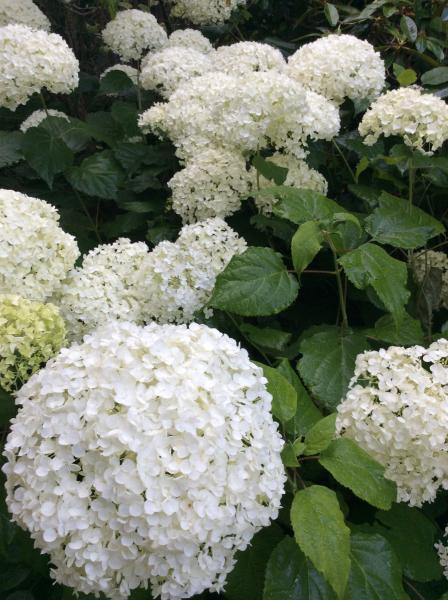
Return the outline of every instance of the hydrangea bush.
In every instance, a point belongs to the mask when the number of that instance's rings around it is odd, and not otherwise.
[[[395,1],[330,3],[289,0],[165,0],[161,1],[81,0],[0,2],[0,330],[0,574],[1,600],[183,600],[448,600],[448,261],[447,246],[448,130],[446,41],[448,18],[445,2]]]

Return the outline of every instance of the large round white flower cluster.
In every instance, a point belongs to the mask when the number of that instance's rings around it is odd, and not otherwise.
[[[129,65],[117,63],[117,64],[111,66],[105,69],[101,75],[100,79],[104,78],[104,76],[111,72],[117,71],[121,71],[130,78],[134,85],[138,85],[138,70],[135,68]]]
[[[170,34],[167,42],[164,47],[184,47],[196,50],[207,54],[213,52],[214,48],[210,42],[200,31],[188,28],[184,29],[176,30]]]
[[[184,323],[192,320],[197,312],[204,308],[210,297],[215,284],[217,275],[223,271],[234,255],[241,254],[246,248],[246,242],[241,238],[221,219],[215,218],[192,225],[187,225],[183,227],[176,242],[163,241],[157,245],[144,262],[139,276],[144,287],[146,300],[144,311],[146,318],[152,318],[161,323]]]
[[[441,293],[441,304],[446,308],[448,308],[448,256],[443,252],[428,250],[413,256],[411,265],[415,278],[419,284],[422,284],[425,278],[428,274],[431,268],[435,268],[441,271],[442,284]]]
[[[117,16],[111,21],[106,26],[102,33],[103,39],[106,45],[124,61],[140,60],[146,52],[163,47],[167,40],[167,35],[165,31],[159,24],[156,19],[152,14],[136,9],[129,9],[118,12]]]
[[[213,57],[214,66],[214,70],[230,74],[243,76],[247,73],[254,72],[261,72],[274,70],[280,72],[285,68],[286,63],[280,51],[265,43],[253,42],[245,41],[218,48]]]
[[[25,132],[30,128],[39,126],[48,116],[53,117],[58,117],[68,121],[70,120],[68,116],[64,113],[58,110],[50,109],[47,111],[41,109],[35,111],[24,120],[20,126],[20,131]]]
[[[416,506],[433,501],[439,488],[448,489],[448,445],[447,441],[448,421],[448,340],[441,339],[430,345],[428,349],[418,346],[408,348],[396,347],[366,352],[357,356],[355,372],[345,399],[338,407],[336,426],[337,432],[353,439],[374,458],[385,467],[385,476],[397,484],[398,500]]]
[[[189,48],[178,46],[174,46],[164,48],[156,52],[151,52],[144,61],[141,73],[140,81],[143,88],[149,90],[157,90],[164,98],[169,98],[176,89],[182,84],[195,77],[201,76],[212,70],[213,64],[209,54],[204,53],[193,48]]]
[[[78,78],[79,64],[75,56],[61,36],[40,30],[34,30],[22,25],[9,25],[0,29],[0,106],[15,110],[18,105],[26,103],[30,96],[44,88],[53,93],[70,93],[78,86]]]
[[[58,306],[65,321],[69,339],[78,341],[97,326],[111,319],[121,319],[138,323],[143,323],[142,309],[143,303],[137,275],[149,251],[145,243],[133,243],[125,238],[121,238],[114,243],[97,246],[84,257],[82,266],[72,269],[52,300]]]
[[[9,0],[0,0],[0,27],[12,24],[22,24],[34,29],[40,29],[46,31],[50,31],[51,27],[50,21],[32,0],[17,0],[13,1]]]
[[[156,104],[140,116],[139,124],[143,131],[151,131],[161,135],[167,135],[177,147],[178,155],[184,160],[211,146],[224,147],[238,151],[255,151],[271,144],[278,149],[283,149],[301,158],[306,154],[306,144],[309,139],[330,139],[337,134],[340,124],[338,109],[323,97],[305,90],[299,83],[276,71],[248,73],[239,77],[213,72],[191,80],[176,90],[166,104]]]
[[[270,413],[271,400],[262,371],[232,339],[203,325],[180,326],[152,324],[144,328],[125,322],[113,322],[84,339],[84,343],[64,350],[20,390],[16,399],[21,406],[5,445],[7,505],[16,522],[31,533],[37,547],[50,556],[55,580],[82,593],[102,593],[114,600],[126,599],[135,588],[151,583],[154,594],[165,600],[185,599],[208,589],[220,592],[234,563],[235,551],[245,549],[256,532],[277,517],[285,479],[280,453],[283,443]]]
[[[15,191],[2,189],[0,193],[0,293],[15,293],[33,301],[44,301],[49,298],[72,267],[79,255],[78,247],[74,238],[59,227],[59,215],[55,208],[43,201]]]
[[[365,137],[364,143],[368,145],[374,144],[380,136],[402,136],[405,144],[416,149],[425,154],[431,155],[436,150],[448,139],[448,105],[440,98],[432,94],[426,93],[415,87],[407,87],[387,92],[375,101],[364,115],[359,127],[360,134]]]
[[[169,0],[173,6],[172,11],[173,16],[179,17],[188,20],[197,25],[222,23],[228,20],[235,9],[240,6],[245,5],[247,0]]]
[[[241,153],[219,148],[210,148],[201,152],[186,164],[185,168],[177,172],[168,184],[172,191],[172,209],[181,216],[184,223],[192,223],[212,217],[224,218],[231,215],[240,208],[242,198],[247,197],[250,191],[250,176],[246,166],[246,162]]]
[[[354,100],[371,99],[377,97],[381,92],[385,83],[385,69],[383,60],[370,43],[351,35],[339,35],[333,34],[304,45],[291,56],[288,61],[287,72],[290,77],[295,79],[311,90],[322,95],[340,105],[347,98]]]

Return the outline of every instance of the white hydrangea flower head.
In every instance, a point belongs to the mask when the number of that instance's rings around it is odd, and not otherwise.
[[[141,86],[145,89],[158,91],[164,98],[169,98],[176,89],[184,83],[196,77],[198,77],[212,70],[213,65],[209,55],[192,48],[174,46],[161,49],[156,52],[151,52],[146,58],[143,64],[140,78]]]
[[[124,237],[111,244],[98,245],[84,257],[82,266],[72,269],[52,300],[60,309],[66,324],[69,339],[80,341],[85,334],[111,319],[121,319],[132,322],[143,323],[141,312],[143,301],[140,295],[140,286],[138,285],[137,274],[150,251],[144,242],[134,243]]]
[[[177,147],[177,154],[182,159],[188,159],[210,146],[225,147],[242,153],[273,145],[280,149],[286,149],[300,158],[306,156],[306,145],[309,139],[331,139],[339,130],[340,122],[338,110],[334,105],[321,96],[308,92],[297,82],[280,73],[271,71],[248,73],[244,76],[237,77],[217,72],[212,72],[191,80],[177,89],[166,104],[156,104],[140,116],[139,124],[144,132],[150,131],[160,136],[167,135]]]
[[[287,154],[276,153],[266,160],[273,163],[277,166],[289,169],[283,185],[292,187],[309,189],[317,192],[326,195],[328,190],[328,183],[323,175],[311,167],[303,160],[297,159],[294,156]],[[267,194],[255,195],[255,203],[260,212],[267,215],[272,214],[272,208],[277,199]],[[251,168],[252,186],[254,190],[268,188],[276,185],[270,180],[257,173],[255,168]]]
[[[153,319],[160,323],[186,323],[194,319],[195,314],[202,310],[210,298],[218,275],[225,269],[232,257],[245,251],[247,243],[220,218],[212,218],[196,224],[183,227],[176,242],[163,241],[157,245],[144,262],[139,277],[143,287],[145,300],[144,314],[147,321]]]
[[[24,120],[20,126],[20,131],[25,132],[30,128],[39,126],[48,116],[53,117],[58,117],[70,121],[69,117],[64,113],[60,111],[52,109],[48,109],[47,111],[41,109],[35,111]]]
[[[359,127],[360,134],[365,137],[364,143],[368,145],[374,144],[380,136],[401,136],[405,144],[425,154],[432,155],[448,138],[448,106],[444,100],[430,93],[425,93],[417,87],[406,87],[390,91],[379,97],[364,115]]]
[[[248,196],[250,191],[250,175],[246,167],[246,161],[240,153],[225,149],[217,148],[210,148],[201,152],[190,161],[186,165],[182,170],[178,171],[168,183],[172,193],[172,208],[182,219],[184,223],[192,223],[214,217],[224,218],[231,215],[240,208],[241,200]]]
[[[342,35],[332,34],[302,46],[288,59],[287,74],[311,90],[320,94],[339,105],[347,98],[354,100],[372,99],[378,96],[384,87],[385,81],[385,66],[380,54],[376,52],[371,44],[352,35]]]
[[[10,25],[0,28],[0,106],[14,110],[21,104],[25,104],[34,93],[39,92],[44,88],[53,93],[70,93],[77,87],[78,83],[79,64],[74,54],[61,36],[40,30],[31,29],[23,25]]]
[[[51,28],[51,24],[49,20],[46,16],[32,0],[17,0],[13,1],[9,0],[0,0],[0,27],[12,24],[19,24],[27,26],[31,28],[43,30],[49,32]]]
[[[115,64],[105,69],[99,78],[102,79],[107,73],[115,71],[120,71],[126,74],[130,78],[134,85],[138,85],[138,70],[130,65],[122,64]]]
[[[235,552],[246,548],[256,532],[277,517],[285,481],[280,452],[284,444],[270,413],[272,399],[261,369],[250,361],[247,352],[232,339],[204,325],[151,325],[144,327],[117,320],[87,336],[82,344],[64,349],[28,382],[16,396],[20,408],[5,445],[7,504],[15,522],[30,532],[36,546],[51,557],[53,579],[82,593],[103,593],[112,600],[125,600],[135,588],[151,583],[154,595],[165,600],[181,600],[208,590],[220,592],[233,565]]]
[[[108,23],[102,33],[103,40],[107,46],[125,62],[136,61],[140,60],[144,54],[151,50],[162,48],[167,41],[167,35],[165,31],[159,24],[154,16],[148,12],[136,9],[127,9],[119,12],[113,20]]]
[[[193,49],[206,54],[213,53],[214,49],[208,38],[203,35],[200,31],[188,28],[186,29],[181,29],[173,31],[169,37],[165,47],[184,47]]]
[[[385,476],[396,483],[398,492],[397,500],[414,506],[433,501],[439,488],[448,489],[448,445],[447,441],[448,421],[448,339],[439,339],[426,349],[418,346],[408,348],[396,347],[366,352],[357,356],[355,371],[346,397],[338,407],[336,426],[337,432],[354,440],[375,459],[385,467]]]
[[[171,11],[173,16],[188,20],[194,24],[198,25],[223,23],[230,19],[232,12],[237,8],[246,4],[247,0],[169,0],[173,6]]]
[[[247,73],[254,72],[262,72],[274,70],[280,72],[285,68],[286,62],[281,52],[268,44],[256,42],[246,41],[219,47],[213,57],[214,66],[215,70],[233,75],[238,75],[243,76]]]
[[[411,267],[415,278],[418,283],[421,285],[432,267],[441,270],[442,274],[441,304],[446,308],[448,308],[448,257],[444,252],[429,250],[413,255]]]
[[[72,267],[79,255],[79,251],[75,239],[60,228],[58,211],[46,202],[11,190],[1,189],[0,194],[0,293],[10,293],[11,291],[28,299],[42,302],[50,297]]]

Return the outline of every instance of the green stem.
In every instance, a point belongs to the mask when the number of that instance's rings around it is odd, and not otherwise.
[[[252,341],[242,332],[240,327],[239,325],[231,313],[227,312],[226,313],[227,316],[233,324],[243,336],[249,343],[252,347],[256,349],[270,367],[271,366],[273,365],[265,353]]]
[[[409,184],[408,182],[409,213],[412,213],[412,209],[414,196],[415,172],[415,170],[412,159],[409,160],[408,176]]]
[[[356,185],[357,182],[355,174],[349,164],[344,154],[335,141],[333,140],[332,142],[337,151],[340,155],[353,180],[353,181]]]
[[[137,71],[137,83],[136,87],[137,97],[138,109],[141,114],[143,106],[142,103],[142,99],[140,83],[141,67],[141,61],[138,62]]]
[[[42,91],[39,92],[39,93],[42,105],[48,119],[49,116],[49,113],[47,105]]]
[[[93,230],[99,243],[101,244],[102,242],[101,236],[100,236],[97,224],[93,219],[89,212],[85,203],[81,196],[75,188],[73,188],[73,190],[76,196],[83,211],[90,222]]]
[[[331,237],[327,232],[324,235],[332,253],[334,262],[336,279],[339,298],[340,308],[342,316],[342,322],[341,326],[343,331],[348,328],[348,318],[346,308],[346,301],[342,279],[341,275],[341,271],[338,262],[338,258],[336,249],[331,239]]]

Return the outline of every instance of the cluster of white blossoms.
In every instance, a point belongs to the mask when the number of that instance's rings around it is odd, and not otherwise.
[[[101,75],[99,79],[103,79],[105,75],[111,72],[115,71],[119,71],[125,73],[133,83],[134,85],[138,85],[138,70],[130,65],[122,64],[115,64],[105,69]]]
[[[419,284],[422,284],[425,278],[428,274],[431,268],[435,268],[440,270],[442,275],[441,304],[446,308],[448,308],[448,257],[446,253],[431,250],[427,250],[413,256],[411,265],[415,278]]]
[[[46,31],[50,31],[51,27],[50,21],[32,0],[0,0],[0,27],[12,24],[22,24],[34,29],[40,29]]]
[[[172,192],[172,208],[182,219],[184,223],[192,223],[212,217],[225,218],[240,209],[241,199],[248,196],[250,191],[250,175],[246,167],[246,161],[240,153],[225,149],[208,148],[204,150],[187,162],[186,166],[175,174],[168,184]]]
[[[70,120],[68,116],[64,113],[60,111],[52,109],[44,110],[40,109],[35,111],[24,120],[20,126],[20,131],[25,132],[30,128],[38,126],[49,117],[58,117],[68,121]]]
[[[53,93],[69,93],[77,87],[78,81],[79,64],[74,54],[61,36],[40,30],[34,30],[22,25],[8,25],[0,29],[0,106],[14,110],[21,104],[25,104],[34,93],[39,92],[44,88]]]
[[[60,228],[58,211],[46,202],[15,191],[2,189],[0,193],[0,293],[8,293],[12,290],[25,298],[36,301],[43,301],[50,297],[72,267],[79,255],[79,251],[75,239]]]
[[[111,319],[121,319],[143,324],[142,308],[143,302],[140,292],[137,275],[148,252],[148,247],[144,242],[134,243],[125,238],[120,238],[114,243],[97,246],[84,257],[82,266],[72,269],[51,301],[58,306],[65,321],[69,339],[78,341],[97,326],[105,323]]]
[[[214,48],[210,42],[200,31],[188,28],[186,29],[181,29],[173,31],[170,35],[164,47],[184,47],[208,54],[213,52]]]
[[[385,467],[385,476],[396,483],[398,491],[398,500],[416,506],[433,501],[439,488],[448,489],[448,397],[447,393],[448,377],[448,341],[440,338],[426,349],[418,346],[408,348],[396,347],[366,352],[357,356],[354,376],[345,399],[338,407],[336,426],[338,434],[347,436],[355,441],[374,458]]]
[[[229,19],[233,11],[240,6],[245,5],[247,0],[169,0],[172,5],[172,15],[190,21],[196,25],[213,24],[223,23]]]
[[[122,600],[130,596],[131,590],[151,583],[154,595],[166,600],[188,598],[207,589],[220,592],[233,565],[235,552],[246,548],[256,532],[277,517],[286,477],[280,455],[283,442],[270,412],[271,400],[261,368],[250,362],[247,352],[229,337],[203,325],[180,326],[152,324],[144,328],[125,322],[112,322],[84,339],[84,343],[65,349],[21,389],[16,398],[20,408],[5,445],[7,505],[16,522],[31,533],[37,547],[50,556],[54,580],[84,593],[103,593],[112,600]]]
[[[243,76],[247,73],[254,72],[262,72],[274,70],[280,72],[285,68],[286,63],[281,52],[268,44],[256,42],[247,41],[219,47],[213,56],[214,70],[237,76]]]
[[[364,115],[359,127],[360,134],[365,137],[364,144],[373,145],[381,135],[403,137],[404,143],[408,146],[416,149],[425,154],[431,155],[435,150],[439,149],[448,138],[448,106],[444,100],[430,93],[425,93],[417,87],[407,87],[387,92],[375,101]]]
[[[176,242],[163,241],[157,245],[144,262],[139,277],[144,287],[145,299],[144,314],[160,323],[184,323],[193,320],[195,313],[203,309],[210,298],[218,275],[223,271],[233,256],[240,254],[246,249],[246,242],[221,219],[212,218],[193,225],[187,225],[183,227]]]
[[[380,55],[376,52],[371,44],[352,35],[339,35],[333,34],[302,46],[288,59],[288,65],[286,71],[290,77],[298,81],[307,88],[320,94],[339,105],[347,98],[354,100],[373,99],[381,93],[385,83],[385,67]]]
[[[167,35],[165,31],[159,24],[154,16],[148,12],[143,11],[136,9],[129,9],[118,12],[114,19],[107,24],[102,33],[103,40],[108,47],[124,61],[127,62],[134,60],[139,61],[147,51],[159,49],[167,42]]]

